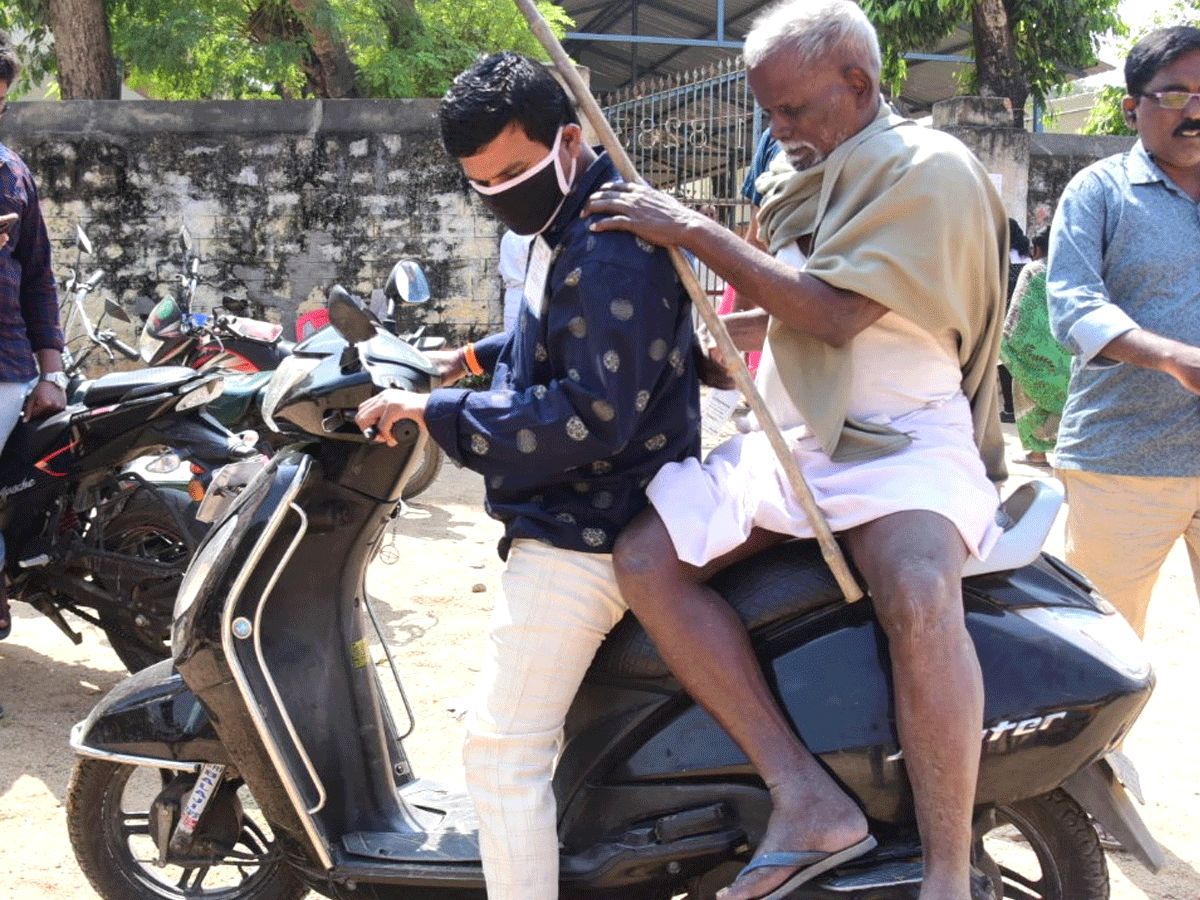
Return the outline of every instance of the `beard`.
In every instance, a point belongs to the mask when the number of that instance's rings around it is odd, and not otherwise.
[[[812,167],[824,161],[827,154],[821,151],[812,143],[805,141],[789,142],[781,144],[790,164],[798,171],[802,171]]]

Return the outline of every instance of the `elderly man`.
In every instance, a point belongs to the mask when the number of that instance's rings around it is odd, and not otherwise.
[[[1052,227],[1047,285],[1051,322],[1057,338],[1075,355],[1055,461],[1069,498],[1066,532],[1066,559],[1086,574],[1142,635],[1152,591],[1167,553],[1182,535],[1187,543],[1195,582],[1200,589],[1200,488],[1200,317],[1196,314],[1200,296],[1200,219],[1200,28],[1177,26],[1150,32],[1131,50],[1125,65],[1124,113],[1140,139],[1129,152],[1104,159],[1078,173],[1065,189]]]
[[[875,32],[855,3],[794,0],[763,12],[744,43],[749,83],[783,151],[764,177],[760,223],[769,256],[661,193],[637,185],[609,184],[591,198],[585,212],[607,214],[592,230],[628,229],[650,241],[688,249],[769,314],[767,341],[757,381],[819,503],[862,575],[890,648],[899,736],[926,854],[921,900],[966,900],[970,894],[971,818],[980,751],[983,695],[978,660],[964,624],[960,580],[966,558],[986,555],[998,535],[994,479],[1004,476],[995,382],[1007,255],[1007,216],[985,170],[956,139],[893,115],[879,94],[879,53]],[[703,582],[712,572],[789,535],[813,535],[761,432],[750,432],[718,448],[705,462],[669,463],[647,489],[654,508],[638,518],[619,538],[614,560],[622,593],[682,683],[737,740],[770,789],[775,808],[754,860],[723,896],[723,900],[775,897],[872,847],[863,815],[800,744],[765,683],[739,619]]]

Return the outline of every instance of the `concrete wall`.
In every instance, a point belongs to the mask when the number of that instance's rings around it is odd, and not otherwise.
[[[1099,159],[1128,150],[1134,143],[1133,137],[1090,136],[1067,134],[1031,133],[1011,127],[1009,100],[997,98],[957,97],[934,105],[932,124],[960,138],[980,159],[997,180],[1008,213],[1029,233],[1050,222],[1062,191],[1077,172]]]
[[[328,288],[337,282],[363,297],[381,289],[393,264],[403,256],[419,260],[429,277],[434,298],[424,307],[408,307],[403,320],[454,340],[491,331],[502,320],[496,264],[498,226],[471,194],[457,164],[446,157],[436,133],[436,100],[406,101],[301,101],[180,103],[96,101],[18,103],[10,107],[0,138],[25,159],[35,173],[54,247],[56,271],[65,276],[74,260],[74,225],[82,224],[97,251],[83,266],[105,269],[104,287],[132,311],[139,296],[160,296],[180,270],[179,228],[186,224],[203,259],[198,306],[209,306],[223,295],[260,301],[291,335],[297,315],[322,304]]]
[[[1029,168],[1029,149],[1027,132],[1012,127],[1011,102],[1006,98],[957,97],[934,104],[932,114],[933,126],[956,136],[976,154],[996,183],[1009,216],[1021,221],[1027,200],[1027,176]]]
[[[1127,151],[1136,141],[1131,137],[1070,135],[1066,134],[1032,133],[1029,137],[1028,210],[1029,230],[1034,230],[1041,225],[1049,223],[1063,189],[1077,172],[1099,159]]]

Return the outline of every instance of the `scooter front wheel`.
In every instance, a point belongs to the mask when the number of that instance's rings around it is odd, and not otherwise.
[[[93,888],[105,900],[169,900],[180,897],[203,900],[298,900],[309,891],[289,870],[268,825],[244,787],[238,791],[242,813],[239,833],[233,846],[220,858],[209,857],[191,864],[157,865],[158,852],[150,832],[151,806],[175,773],[100,759],[81,758],[73,770],[67,796],[68,832],[78,863]]]

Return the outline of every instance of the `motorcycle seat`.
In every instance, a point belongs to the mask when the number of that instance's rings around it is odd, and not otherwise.
[[[752,636],[772,626],[806,614],[828,605],[843,602],[843,597],[821,555],[816,541],[789,540],[717,573],[709,582],[734,608]],[[1053,479],[1027,482],[1016,489],[999,507],[996,520],[1005,530],[985,560],[971,558],[964,567],[963,578],[1018,568],[1036,560],[1065,497],[1061,483]],[[630,612],[620,621],[601,645],[592,664],[590,675],[652,679],[666,677],[670,672],[644,630]]]
[[[247,416],[252,405],[258,402],[265,386],[270,380],[274,372],[266,371],[225,376],[224,389],[220,396],[208,404],[208,409],[218,421],[230,426],[240,422]]]
[[[81,385],[76,396],[78,401],[89,407],[96,407],[120,401],[173,389],[192,380],[203,377],[202,373],[185,366],[162,366],[125,372],[108,373]]]

